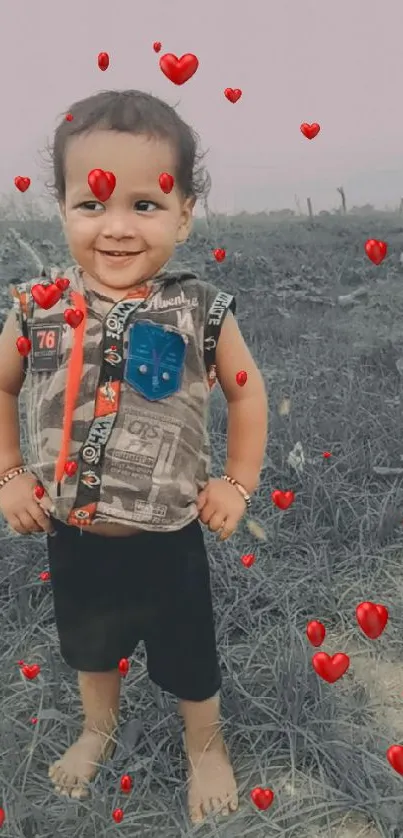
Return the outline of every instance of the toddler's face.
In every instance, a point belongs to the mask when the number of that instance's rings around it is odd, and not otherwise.
[[[194,200],[182,197],[175,185],[170,194],[164,194],[159,184],[159,175],[166,172],[175,176],[175,156],[169,143],[141,136],[104,130],[95,130],[89,134],[71,138],[66,151],[66,200],[60,207],[68,245],[72,256],[84,271],[84,275],[93,287],[108,296],[119,299],[136,285],[154,276],[171,257],[176,244],[185,240],[190,233]],[[100,202],[93,194],[88,184],[88,174],[94,168],[114,173],[117,185],[107,202]],[[113,256],[116,251],[131,254],[127,256]]]

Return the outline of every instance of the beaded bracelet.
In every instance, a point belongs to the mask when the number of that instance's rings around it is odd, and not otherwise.
[[[9,474],[13,473],[20,468],[24,468],[23,464],[19,464],[15,466],[10,468],[9,468],[3,472],[0,473],[0,479],[2,479],[9,475]]]
[[[28,470],[26,466],[22,466],[17,468],[11,469],[7,472],[5,474],[0,480],[0,489],[15,477],[27,472]]]
[[[2,479],[7,475],[19,468],[22,467],[22,464],[20,464],[13,467],[9,468],[3,472],[0,473],[0,479]]]
[[[244,487],[237,481],[226,474],[222,474],[221,478],[235,487],[242,496],[246,504],[247,508],[250,508],[251,504],[251,497]]]

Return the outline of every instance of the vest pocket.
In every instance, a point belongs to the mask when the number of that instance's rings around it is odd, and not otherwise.
[[[124,373],[124,380],[131,388],[149,401],[159,401],[177,393],[181,389],[187,346],[187,341],[183,335],[171,328],[143,320],[132,324],[129,328],[128,350]]]

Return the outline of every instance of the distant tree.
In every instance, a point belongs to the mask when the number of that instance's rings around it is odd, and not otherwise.
[[[344,214],[346,213],[346,200],[344,188],[345,187],[341,186],[337,188],[337,190],[341,197],[342,204],[340,210],[341,208],[341,213]]]
[[[351,214],[358,215],[367,215],[372,213],[376,210],[375,209],[373,205],[367,203],[367,204],[360,206],[353,206],[351,210],[350,211]]]
[[[271,211],[267,214],[271,217],[274,217],[279,219],[285,219],[295,217],[295,211],[286,208],[286,209]]]

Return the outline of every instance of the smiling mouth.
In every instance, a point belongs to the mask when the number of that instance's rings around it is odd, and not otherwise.
[[[102,249],[101,253],[108,256],[117,256],[115,257],[123,256],[121,257],[126,256],[138,255],[138,252],[117,251],[103,251]]]

